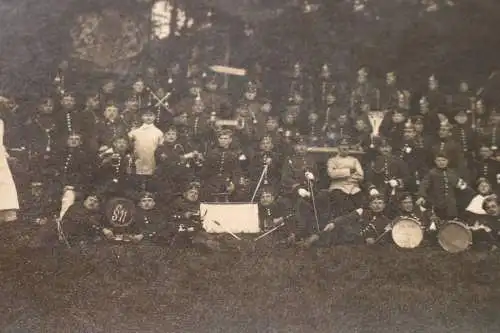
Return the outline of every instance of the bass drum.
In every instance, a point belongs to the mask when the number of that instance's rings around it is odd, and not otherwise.
[[[443,249],[448,252],[453,253],[458,253],[467,250],[472,244],[472,232],[468,226],[464,223],[457,221],[448,221],[439,229],[438,236],[438,242]]]
[[[117,227],[122,228],[127,227],[133,224],[136,212],[135,205],[133,201],[125,198],[111,198],[106,204],[105,211],[105,215],[108,222],[112,227]]]
[[[412,218],[405,217],[401,217],[394,220],[393,225],[391,232],[393,241],[398,247],[411,249],[419,246],[423,240],[424,236],[424,232],[423,227],[420,221],[416,219]]]

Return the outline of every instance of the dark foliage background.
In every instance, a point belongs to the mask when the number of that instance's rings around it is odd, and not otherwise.
[[[368,65],[374,75],[380,76],[386,71],[395,70],[412,86],[424,84],[427,76],[436,72],[445,86],[462,78],[470,79],[478,87],[484,83],[490,72],[496,68],[500,50],[500,36],[496,33],[500,27],[500,2],[492,0],[479,1],[469,0],[458,1],[455,6],[443,8],[435,12],[422,14],[422,6],[415,0],[384,1],[371,5],[372,16],[352,12],[352,5],[344,1],[316,1],[321,4],[319,11],[305,15],[296,5],[298,1],[183,0],[182,3],[189,15],[200,21],[210,7],[216,13],[213,33],[188,33],[159,42],[153,42],[134,60],[130,76],[143,70],[145,64],[153,62],[167,64],[174,59],[185,59],[193,45],[203,40],[219,40],[217,36],[230,31],[232,42],[232,65],[245,66],[257,59],[273,70],[280,70],[294,61],[300,59],[311,63],[312,68],[318,68],[324,61],[330,61],[339,78],[348,78],[359,65]],[[71,53],[70,31],[78,15],[90,11],[98,11],[108,8],[118,9],[128,15],[148,15],[152,1],[124,0],[81,1],[73,0],[4,0],[0,4],[0,92],[20,98],[39,95],[45,92],[51,81],[58,64]],[[101,79],[106,76],[95,72],[91,66],[78,64],[82,82],[96,78]],[[255,28],[255,38],[250,41],[242,34],[244,22],[250,22]]]

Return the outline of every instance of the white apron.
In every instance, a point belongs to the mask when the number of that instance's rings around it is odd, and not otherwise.
[[[0,118],[0,211],[11,210],[18,210],[19,206],[18,197],[16,187],[7,160],[8,155],[3,144],[4,134],[4,123]]]

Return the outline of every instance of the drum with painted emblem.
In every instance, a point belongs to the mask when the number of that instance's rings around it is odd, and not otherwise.
[[[394,220],[393,225],[391,232],[393,241],[398,247],[403,248],[415,248],[419,246],[423,240],[424,236],[424,229],[421,222],[415,218],[405,217],[399,217]]]
[[[439,229],[438,234],[438,242],[443,249],[448,252],[453,253],[458,253],[467,250],[472,244],[472,232],[469,226],[465,223],[458,221],[454,220],[452,221],[448,221],[442,225]]]
[[[105,215],[107,220],[112,227],[124,228],[129,226],[134,223],[136,211],[135,205],[133,201],[125,198],[120,198],[119,197],[110,199],[106,204],[105,209]]]

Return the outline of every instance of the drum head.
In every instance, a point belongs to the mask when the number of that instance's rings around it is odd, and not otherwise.
[[[398,246],[402,248],[415,248],[419,246],[423,239],[424,234],[420,222],[416,220],[410,219],[400,219],[395,222],[391,232],[394,243]]]
[[[441,247],[446,251],[452,253],[456,253],[461,252],[468,249],[472,243],[472,233],[466,225],[460,222],[447,222],[439,231],[438,236],[438,241]]]
[[[105,215],[108,221],[112,226],[117,227],[126,227],[132,224],[134,220],[136,210],[134,202],[128,199],[122,198],[113,198],[106,203]]]

